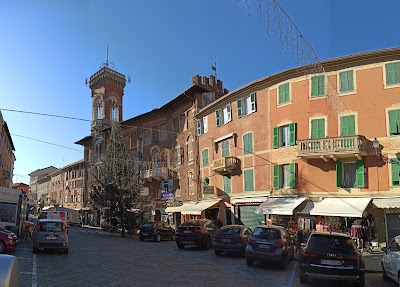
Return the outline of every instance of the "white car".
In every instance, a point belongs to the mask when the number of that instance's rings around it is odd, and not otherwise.
[[[399,235],[395,237],[394,237],[387,248],[383,248],[383,251],[385,251],[385,255],[383,256],[381,264],[383,280],[387,281],[387,280],[391,279],[398,283],[400,287],[400,235]]]

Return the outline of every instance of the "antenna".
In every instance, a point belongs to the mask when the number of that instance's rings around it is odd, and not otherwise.
[[[216,57],[215,60],[215,64],[213,65],[211,65],[212,70],[214,71],[215,79],[216,81],[217,79],[217,70]]]
[[[112,68],[115,69],[115,65],[110,61],[109,60],[109,53],[108,44],[106,47],[106,62],[101,65],[101,68],[105,67],[109,67],[110,64]]]

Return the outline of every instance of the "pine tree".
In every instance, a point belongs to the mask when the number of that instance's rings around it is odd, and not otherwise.
[[[108,208],[106,215],[114,225],[120,224],[122,229],[121,236],[125,237],[125,225],[127,222],[127,216],[129,211],[136,210],[139,205],[140,197],[140,191],[143,187],[140,180],[139,174],[135,171],[134,164],[131,160],[128,147],[125,141],[120,127],[117,122],[113,122],[111,128],[110,136],[107,142],[106,152],[101,159],[100,175],[99,181],[102,186],[103,191],[100,195],[100,201],[103,202],[103,207]]]

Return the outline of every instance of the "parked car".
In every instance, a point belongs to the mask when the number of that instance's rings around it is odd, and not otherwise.
[[[251,236],[248,240],[245,253],[247,266],[252,266],[255,260],[270,262],[279,262],[282,268],[286,269],[289,260],[294,260],[294,246],[293,242],[285,228],[279,226],[267,225],[262,225],[257,227],[256,227]]]
[[[16,234],[6,229],[2,228],[0,228],[0,254],[5,253],[11,250],[14,250],[17,246],[18,242]]]
[[[365,283],[365,265],[363,257],[361,253],[357,248],[353,239],[347,234],[333,232],[319,231],[315,231],[310,236],[300,256],[300,282],[303,284],[307,283],[309,279],[325,279],[331,281],[337,280],[344,281],[352,281],[354,287],[362,287]]]
[[[162,239],[166,239],[175,240],[175,230],[169,225],[163,222],[147,222],[140,227],[139,237],[140,241],[144,241],[146,238],[150,238],[154,239],[158,242],[162,240]]]
[[[212,236],[213,241],[212,246],[216,255],[219,256],[223,252],[238,252],[244,255],[248,239],[251,235],[252,231],[244,225],[226,225],[217,230],[213,237]]]
[[[212,247],[212,237],[215,233],[217,231],[217,227],[211,220],[207,219],[201,219],[197,220],[191,220],[187,221],[180,225],[176,231],[176,241],[178,249],[183,249],[187,245],[196,245],[200,247],[204,248],[208,250]]]
[[[383,257],[381,262],[382,274],[383,280],[386,281],[390,279],[394,281],[400,285],[400,234],[399,236],[394,237],[390,243],[387,248],[381,248],[385,253]]]
[[[63,220],[57,219],[39,219],[36,224],[36,226],[33,241],[33,253],[35,253],[39,250],[43,251],[44,249],[62,250],[64,254],[67,254],[69,249],[69,240],[67,232],[67,228]]]

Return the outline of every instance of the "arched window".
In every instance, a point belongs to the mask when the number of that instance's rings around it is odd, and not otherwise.
[[[118,121],[118,104],[117,102],[113,102],[112,109],[112,114],[111,116],[112,120],[117,121]]]
[[[193,172],[189,172],[188,177],[188,189],[189,195],[193,195],[195,194],[194,189],[194,177]]]
[[[193,161],[193,137],[189,136],[187,139],[186,146],[187,144],[187,158],[189,162],[192,161]]]
[[[95,114],[94,118],[97,119],[102,119],[103,112],[102,101],[100,96],[98,96],[95,101],[94,106],[94,112]]]

